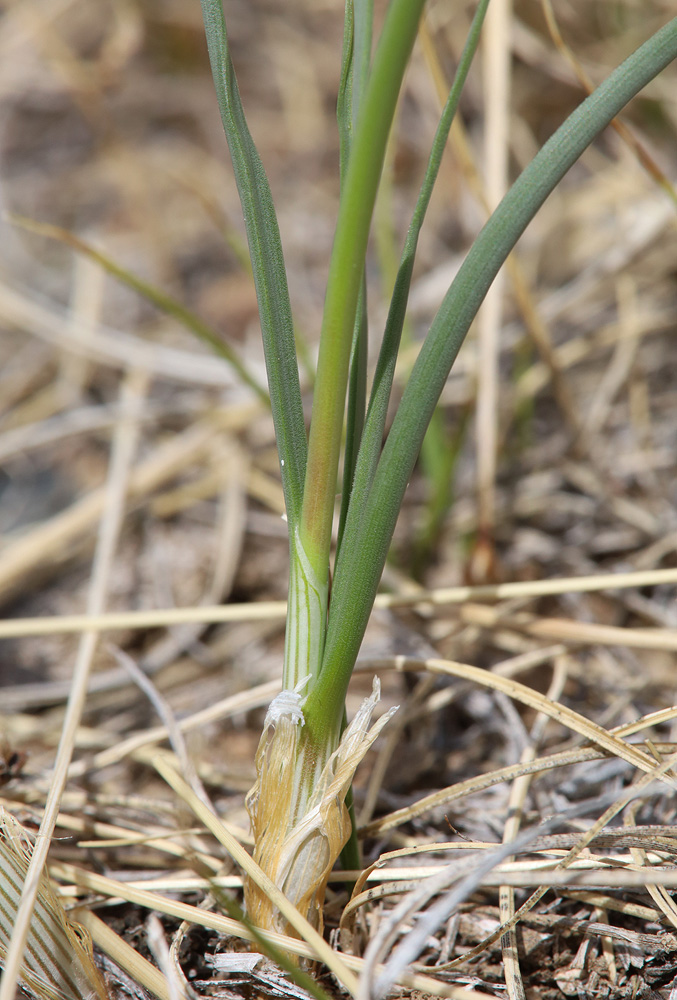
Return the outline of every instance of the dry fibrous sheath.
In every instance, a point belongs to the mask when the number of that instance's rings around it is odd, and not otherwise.
[[[322,908],[328,877],[351,832],[351,822],[345,800],[357,767],[396,709],[392,709],[371,726],[372,715],[380,697],[380,683],[375,678],[371,696],[366,699],[344,732],[338,747],[324,763],[304,742],[304,721],[299,694],[287,691],[273,701],[267,714],[256,758],[257,780],[247,799],[255,842],[254,858],[290,900],[318,930],[322,928]],[[278,930],[283,933],[293,933],[265,893],[251,879],[245,880],[245,900],[249,916],[259,926]],[[298,781],[299,773],[308,778],[302,783]]]

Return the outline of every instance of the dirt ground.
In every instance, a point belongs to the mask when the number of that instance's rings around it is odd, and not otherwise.
[[[182,325],[51,233],[29,231],[16,216],[67,230],[191,309],[234,349],[254,381],[266,382],[254,290],[245,258],[244,227],[211,82],[198,0],[3,0],[0,24],[0,533],[0,804],[34,833],[45,810],[72,678],[92,660],[88,695],[74,726],[75,749],[49,856],[66,904],[84,906],[183,989],[212,997],[307,996],[303,988],[270,967],[214,969],[215,955],[248,950],[236,931],[210,918],[223,909],[203,875],[218,873],[223,894],[241,900],[239,873],[228,852],[161,775],[161,762],[198,775],[227,827],[248,846],[244,795],[253,782],[255,749],[281,667],[288,548],[271,414],[231,366]],[[386,961],[427,918],[422,946],[388,985],[411,996],[475,994],[533,1000],[677,997],[676,823],[675,802],[677,603],[677,339],[677,70],[672,66],[627,109],[628,135],[608,130],[573,169],[523,237],[504,284],[497,397],[498,456],[493,489],[478,503],[478,461],[491,447],[475,409],[487,362],[473,329],[442,395],[435,442],[412,479],[348,704],[351,715],[380,674],[384,707],[402,706],[357,776],[355,792],[365,868],[395,850],[351,904],[340,875],[330,884],[324,933],[338,955]],[[338,137],[334,118],[344,17],[338,0],[227,0],[226,15],[243,101],[276,201],[299,340],[306,412],[338,196]],[[453,74],[474,4],[433,1],[408,75],[384,178],[368,265],[372,361],[402,243],[440,110],[436,81]],[[421,239],[396,396],[453,275],[487,214],[481,191],[487,77],[473,69]],[[516,0],[511,25],[510,174],[513,178],[584,95],[566,50],[550,36],[540,0]],[[596,83],[674,14],[667,0],[570,0],[553,4],[561,32],[582,71]],[[144,996],[147,987],[94,922],[90,928],[112,995]],[[513,859],[495,851],[522,828],[534,832]],[[92,637],[78,615],[121,612]],[[542,885],[546,889],[511,930],[496,931]],[[337,979],[320,966],[315,971],[325,991],[341,993]],[[430,660],[485,668],[486,682],[459,667],[435,668]],[[367,964],[364,996],[377,996],[377,973]],[[184,923],[170,902],[191,904],[195,923]],[[170,963],[147,920],[156,911]],[[396,913],[398,925],[381,949],[378,942]]]

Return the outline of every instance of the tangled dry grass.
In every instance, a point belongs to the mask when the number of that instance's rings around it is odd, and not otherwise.
[[[380,673],[385,707],[402,704],[360,776],[356,796],[365,870],[333,877],[319,981],[329,992],[455,996],[673,998],[677,989],[675,757],[677,347],[673,335],[677,288],[675,71],[671,69],[636,102],[626,117],[636,142],[611,131],[582,159],[527,233],[505,283],[497,391],[490,399],[500,441],[488,504],[477,502],[477,468],[491,451],[487,429],[472,416],[487,360],[474,339],[463,351],[441,400],[441,426],[455,446],[437,508],[434,473],[424,466],[412,483],[348,705],[351,712]],[[241,895],[240,853],[250,841],[243,804],[265,708],[278,689],[286,579],[283,504],[269,413],[226,363],[90,260],[53,241],[4,222],[0,278],[1,702],[0,803],[30,832],[55,813],[49,868],[65,902],[91,931],[113,995],[306,996],[303,986],[245,953],[251,931],[223,908]],[[5,0],[0,30],[0,188],[4,210],[70,230],[189,306],[233,345],[254,378],[264,380],[253,287],[243,257],[239,211],[206,63],[198,4],[144,0]],[[243,96],[277,202],[301,344],[312,359],[337,196],[335,103],[342,25],[338,3],[229,4],[229,21]],[[408,78],[376,226],[369,310],[375,328],[439,108],[436,88],[452,69],[468,22],[467,5],[436,2]],[[421,245],[402,379],[453,272],[485,215],[478,162],[485,103],[482,75],[473,75]],[[509,151],[513,175],[582,96],[566,50],[552,41],[540,1],[516,3],[509,37],[513,58]],[[572,2],[555,8],[562,34],[584,72],[597,81],[671,15],[669,2]],[[282,946],[312,960],[319,944],[299,939]],[[65,786],[56,799],[54,762],[60,739]]]

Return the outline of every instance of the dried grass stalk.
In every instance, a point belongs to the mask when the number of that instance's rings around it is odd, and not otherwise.
[[[40,877],[38,892],[19,976],[19,984],[40,1000],[107,1000],[108,994],[102,977],[94,963],[90,936],[84,928],[70,920],[49,877],[43,872]],[[27,832],[11,814],[0,808],[0,962],[4,963],[12,933],[33,848]]]

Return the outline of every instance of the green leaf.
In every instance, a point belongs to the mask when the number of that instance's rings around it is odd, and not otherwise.
[[[381,451],[394,374],[405,318],[418,241],[462,90],[480,38],[481,30],[489,0],[482,0],[476,11],[451,89],[437,128],[423,181],[408,230],[398,270],[373,383],[364,431],[354,474],[346,523],[347,537],[351,546],[362,517],[363,507],[370,490]],[[339,550],[335,569],[338,574],[342,555]]]
[[[336,559],[339,557],[353,484],[356,465],[364,424],[366,409],[368,352],[368,327],[366,301],[366,280],[363,281],[359,299],[351,352],[346,418],[343,481],[336,550]]]
[[[337,104],[337,114],[340,142],[340,173],[342,188],[345,179],[355,127],[368,79],[373,25],[373,0],[350,0],[346,3],[341,80]],[[350,358],[342,494],[338,529],[337,554],[340,550],[359,448],[364,425],[366,405],[368,351],[368,329],[366,280],[363,276],[357,307]]]
[[[357,458],[349,499],[344,493],[341,511],[341,530],[345,522],[349,546],[359,523],[364,504],[369,493],[380,454],[397,359],[407,309],[418,240],[430,200],[463,87],[480,39],[480,35],[489,0],[482,0],[476,11],[451,89],[437,127],[426,171],[406,237],[396,278],[377,365],[360,450]],[[336,569],[338,574],[342,555],[341,548],[337,548]],[[339,540],[343,538],[343,530],[339,531]]]
[[[230,151],[245,223],[257,294],[273,416],[288,518],[291,529],[297,524],[300,516],[306,467],[307,445],[294,340],[294,331],[278,223],[266,174],[247,125],[230,56],[221,0],[201,0],[213,77],[223,124]]]
[[[353,68],[354,40],[354,5],[353,0],[346,0],[345,8],[341,71],[336,110],[339,136],[339,147],[340,181],[342,186],[346,173],[352,136],[353,121],[352,110]]]
[[[334,580],[332,604],[321,675],[305,706],[306,725],[314,731],[316,740],[329,724],[327,706],[341,705],[365,629],[400,508],[428,423],[459,348],[491,283],[524,230],[553,189],[588,146],[631,99],[677,56],[677,17],[632,54],[604,83],[574,111],[525,169],[481,231],[445,297],[420,352],[382,452],[369,495],[354,520],[349,517],[350,547],[344,544]]]
[[[310,434],[301,526],[302,541],[306,552],[318,575],[327,579],[334,503],[351,349],[371,219],[389,131],[401,83],[413,44],[424,0],[391,0],[371,70],[349,156],[346,176],[342,191],[326,294]]]

